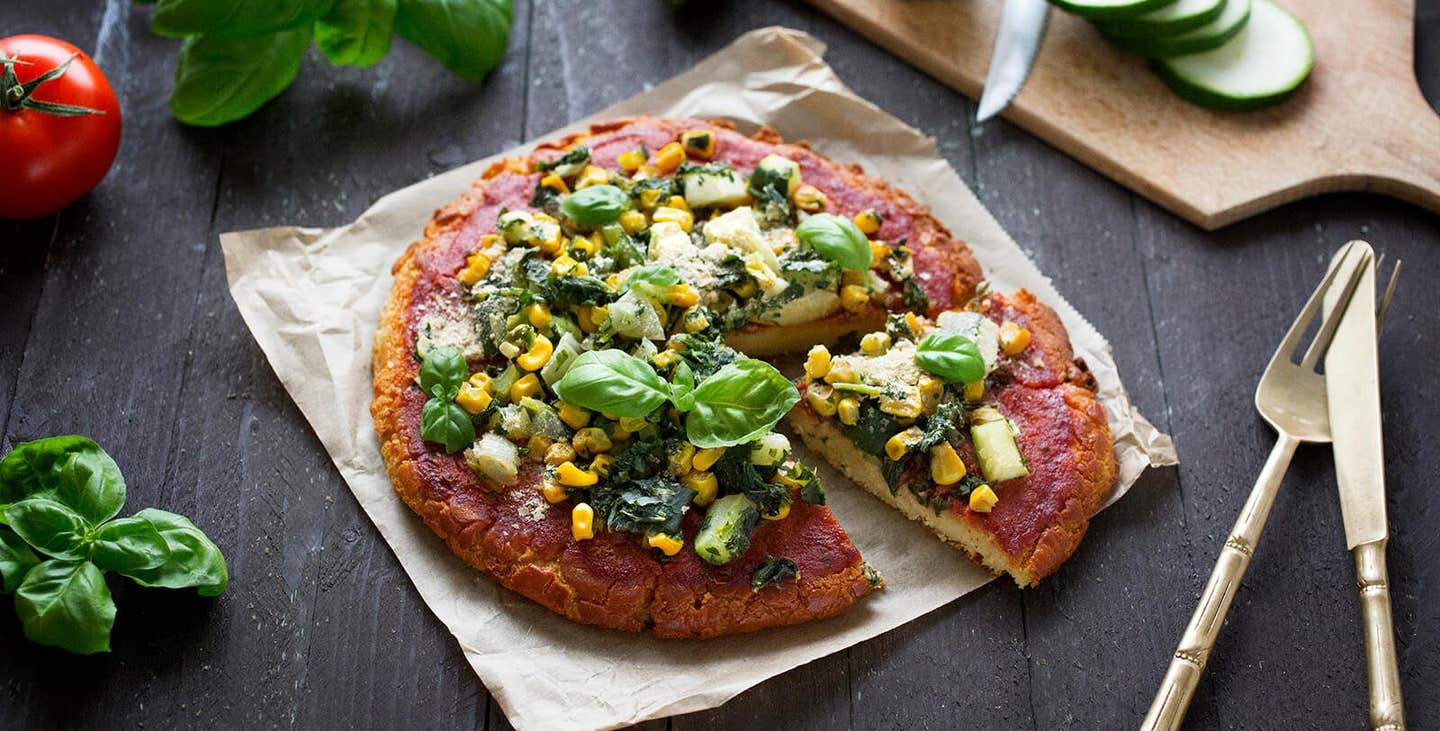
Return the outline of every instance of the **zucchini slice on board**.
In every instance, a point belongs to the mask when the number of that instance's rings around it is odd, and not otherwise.
[[[1108,35],[1103,29],[1101,34],[1113,44],[1125,50],[1154,59],[1163,59],[1209,51],[1220,47],[1238,34],[1244,28],[1250,17],[1253,0],[1228,0],[1217,17],[1204,25],[1177,35],[1150,38]]]
[[[1075,15],[1089,19],[1114,19],[1131,18],[1175,3],[1178,0],[1049,0],[1052,4]]]
[[[1254,5],[1249,22],[1242,31],[1226,44],[1211,51],[1156,62],[1156,72],[1178,95],[1198,105],[1223,110],[1253,110],[1279,103],[1292,95],[1305,79],[1313,67],[1314,51],[1310,36],[1300,20],[1269,0],[1253,0]]]
[[[1174,3],[1133,18],[1105,21],[1095,21],[1096,26],[1106,35],[1149,38],[1172,36],[1203,26],[1219,16],[1226,5],[1226,0],[1179,0]]]

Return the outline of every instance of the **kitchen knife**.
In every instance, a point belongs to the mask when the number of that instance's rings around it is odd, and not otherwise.
[[[1387,531],[1378,365],[1377,321],[1375,314],[1375,271],[1372,257],[1340,322],[1325,359],[1325,377],[1337,480],[1347,544],[1355,559],[1364,628],[1372,729],[1398,730],[1405,728],[1385,560]]]
[[[983,122],[1003,110],[1023,87],[1044,34],[1049,8],[1048,0],[1006,0],[1003,9],[981,99],[977,110],[976,121]]]

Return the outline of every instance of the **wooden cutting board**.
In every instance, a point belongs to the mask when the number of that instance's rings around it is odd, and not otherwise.
[[[1299,93],[1282,105],[1256,113],[1211,112],[1182,101],[1147,70],[1145,60],[1110,47],[1087,22],[1056,9],[1029,80],[1004,116],[1096,169],[1203,228],[1210,230],[1299,198],[1330,191],[1376,191],[1440,212],[1440,119],[1421,95],[1413,73],[1413,3],[1409,0],[1279,0],[1307,23],[1316,45],[1316,65]],[[1001,0],[811,0],[815,4],[893,52],[969,96],[979,98],[1002,6]]]

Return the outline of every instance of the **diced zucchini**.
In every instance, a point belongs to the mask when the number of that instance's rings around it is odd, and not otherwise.
[[[522,375],[513,363],[510,363],[498,378],[496,378],[493,385],[493,390],[496,398],[501,400],[508,401],[510,389],[514,384]]]
[[[516,445],[504,438],[492,433],[487,433],[465,452],[465,456],[468,466],[484,478],[501,485],[513,485],[518,479],[519,453]]]
[[[749,189],[759,198],[767,188],[780,192],[789,200],[801,183],[801,172],[797,162],[776,154],[769,154],[758,163],[750,179]]]
[[[551,386],[562,378],[569,369],[573,361],[581,353],[581,347],[578,339],[569,332],[565,332],[555,346],[551,357],[542,368],[540,372],[541,377],[547,386]],[[552,320],[552,327],[559,322],[560,317]]]
[[[504,433],[507,438],[518,441],[528,440],[534,433],[529,412],[518,404],[511,404],[500,407],[496,412],[496,418],[491,427]]]
[[[635,289],[631,289],[614,302],[608,306],[609,320],[616,332],[627,337],[663,340],[666,336],[658,314],[648,298]]]
[[[533,434],[538,434],[554,440],[561,440],[568,439],[571,435],[571,431],[565,423],[561,420],[553,407],[538,399],[531,397],[524,397],[519,405],[529,413],[530,419],[530,429]]]
[[[1030,470],[1016,443],[1012,423],[1008,420],[1003,419],[972,425],[971,435],[982,472],[986,480],[996,482],[1027,476]]]
[[[731,167],[718,165],[708,165],[689,169],[680,175],[680,179],[684,197],[688,206],[692,208],[721,207],[732,207],[744,201],[748,195],[746,184]]]
[[[584,337],[584,333],[574,321],[568,315],[554,314],[551,321],[551,327],[555,333],[563,336],[568,335],[578,342],[578,340]]]
[[[508,244],[516,244],[522,242],[535,221],[529,212],[523,211],[507,211],[498,216],[497,229]]]
[[[750,544],[750,533],[760,518],[759,511],[751,501],[743,495],[736,494],[717,499],[708,509],[694,540],[694,548],[701,558],[712,565],[724,565],[747,551]]]
[[[781,464],[788,458],[791,448],[788,438],[781,434],[771,432],[752,444],[750,454],[750,463],[759,466],[776,466]]]

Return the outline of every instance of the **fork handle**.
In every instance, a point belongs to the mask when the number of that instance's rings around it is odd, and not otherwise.
[[[1370,708],[1370,723],[1373,731],[1404,731],[1405,725],[1389,591],[1385,554],[1386,538],[1377,541],[1358,545],[1352,550],[1354,554],[1364,629]]]
[[[1141,725],[1144,731],[1174,730],[1180,727],[1226,615],[1250,562],[1284,476],[1298,444],[1294,437],[1281,432],[1221,552],[1196,609],[1172,658],[1163,681]]]

